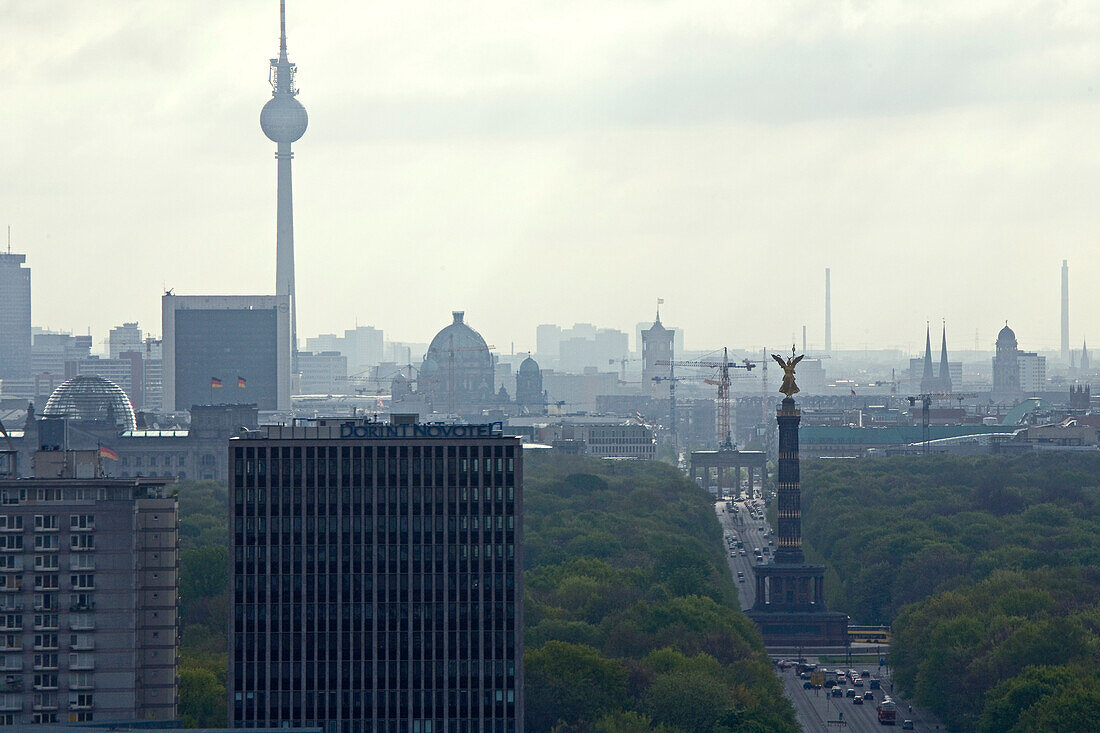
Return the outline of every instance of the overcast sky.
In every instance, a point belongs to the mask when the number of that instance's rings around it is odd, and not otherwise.
[[[783,345],[808,325],[811,348],[823,344],[823,269],[832,267],[834,347],[922,347],[924,322],[947,320],[952,348],[990,347],[1007,318],[1024,348],[1058,348],[1060,261],[1070,260],[1072,344],[1079,346],[1099,309],[1100,189],[1100,4],[1084,2],[802,2],[711,0],[500,0],[369,2],[346,0],[288,1],[289,50],[311,125],[294,149],[294,192],[300,337],[373,324],[395,340],[428,341],[457,308],[500,351],[533,349],[536,324],[590,322],[633,332],[662,296],[664,320],[685,327],[688,347]],[[32,0],[0,0],[0,137],[0,224],[12,224],[13,251],[26,252],[33,272],[33,323],[105,336],[111,326],[131,319],[160,334],[160,294],[265,293],[274,290],[276,147],[258,129],[259,110],[269,97],[268,60],[278,52],[278,3],[274,0]]]

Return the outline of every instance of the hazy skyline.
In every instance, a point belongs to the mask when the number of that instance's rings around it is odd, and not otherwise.
[[[1100,155],[1090,143],[1100,118],[1094,81],[1100,68],[1100,6],[1056,2],[998,3],[622,2],[395,4],[288,0],[288,44],[311,127],[295,148],[295,215],[300,338],[369,323],[396,340],[427,341],[459,310],[499,351],[534,349],[537,324],[587,322],[632,332],[663,296],[665,320],[685,328],[688,348],[783,344],[808,326],[811,348],[823,345],[823,269],[831,266],[834,348],[876,345],[921,349],[925,321],[946,318],[951,349],[989,348],[1007,318],[1025,349],[1058,349],[1060,261],[1070,260],[1071,346],[1078,350],[1098,309],[1095,191],[1100,190]],[[267,61],[278,52],[278,2],[89,3],[0,2],[6,154],[0,163],[3,218],[32,269],[34,324],[96,334],[129,319],[159,334],[161,285],[181,294],[271,293],[275,266],[275,158],[257,120],[268,97]]]

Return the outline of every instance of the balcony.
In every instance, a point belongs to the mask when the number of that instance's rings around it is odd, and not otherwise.
[[[23,602],[10,597],[0,598],[0,613],[17,612],[21,612],[24,610],[24,606]]]
[[[24,549],[21,543],[16,547],[14,543],[10,546],[6,543],[2,544],[4,545],[0,545],[0,553],[23,553]]]
[[[34,563],[34,571],[39,572],[51,572],[55,573],[60,571],[59,565],[55,564],[46,564]]]
[[[48,672],[53,671],[59,671],[59,666],[58,662],[49,662],[42,664],[35,664],[33,667],[33,671],[40,672],[44,671]]]
[[[13,699],[0,698],[0,712],[18,712],[22,711],[22,700],[17,698]]]
[[[25,530],[20,526],[12,526],[4,525],[0,527],[0,533],[21,533]]]
[[[24,570],[24,558],[20,556],[8,557],[0,556],[0,573],[18,572]]]
[[[70,548],[70,552],[93,552],[96,548],[93,546],[85,546],[74,544]]]
[[[95,622],[89,619],[90,620],[70,620],[70,630],[75,631],[95,631]],[[2,651],[1,647],[0,651]]]
[[[95,571],[95,566],[94,557],[89,555],[80,555],[76,556],[70,556],[70,570],[77,571]]]
[[[34,684],[32,688],[36,691],[54,691],[58,690],[58,685],[53,681],[40,684]]]
[[[21,676],[9,674],[0,679],[0,693],[9,692],[18,692],[23,690],[23,680]]]
[[[69,531],[72,533],[78,533],[93,532],[95,528],[94,525],[94,521],[86,526],[76,526],[70,525]]]
[[[0,621],[0,633],[15,632],[21,632],[23,628],[22,622],[15,624],[8,625],[5,621]]]
[[[95,606],[94,601],[72,601],[69,608],[70,612],[86,612],[94,610]]]
[[[79,658],[70,662],[69,667],[69,671],[93,671],[95,668],[95,662],[94,658],[87,658],[81,659]]]
[[[85,640],[79,640],[69,646],[72,651],[93,651],[95,648],[94,640],[89,638]]]
[[[0,652],[23,652],[22,640],[15,640],[14,643],[10,644],[5,640],[0,640]]]
[[[91,681],[83,682],[76,680],[71,680],[69,684],[69,689],[72,691],[86,691],[94,689],[94,685]]]
[[[54,711],[58,710],[58,704],[55,699],[54,701],[46,700],[38,701],[33,704],[33,710],[37,712],[46,711]]]
[[[0,586],[0,593],[16,593],[21,592],[22,588],[21,582],[19,583],[9,584]]]
[[[89,711],[93,709],[93,706],[90,704],[81,704],[77,702],[69,702],[69,711]]]

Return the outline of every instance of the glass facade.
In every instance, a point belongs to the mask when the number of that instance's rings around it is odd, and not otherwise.
[[[319,725],[333,731],[506,732],[522,730],[521,449],[517,439],[311,440],[260,438],[231,440],[230,513],[231,517],[230,722],[235,727]]]

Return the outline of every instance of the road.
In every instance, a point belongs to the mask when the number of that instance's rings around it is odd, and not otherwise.
[[[786,692],[795,707],[798,720],[807,733],[821,731],[880,731],[884,728],[878,723],[875,703],[888,693],[898,706],[897,729],[906,718],[914,720],[914,730],[931,732],[944,730],[931,713],[914,707],[910,713],[909,702],[893,692],[888,668],[882,668],[856,665],[861,672],[866,668],[879,677],[882,689],[872,691],[876,701],[867,701],[862,705],[855,705],[849,697],[830,697],[827,690],[806,690],[795,669],[777,670]],[[727,545],[726,549],[727,561],[734,579],[738,580],[737,572],[744,573],[744,582],[737,582],[742,610],[750,609],[754,603],[755,587],[752,570],[754,548],[775,547],[768,544],[770,529],[764,517],[763,500],[743,498],[734,502],[735,511],[727,510],[724,500],[716,503],[716,513],[726,536],[744,542],[745,555],[741,555],[739,548],[732,556]],[[843,682],[843,690],[854,686],[849,682]],[[857,689],[861,694],[870,688],[865,686]],[[817,662],[817,658],[808,656],[807,661]],[[827,667],[835,673],[835,667],[825,663]]]

